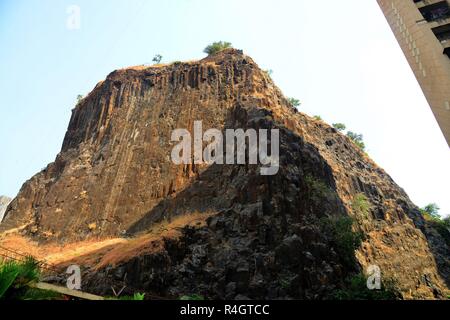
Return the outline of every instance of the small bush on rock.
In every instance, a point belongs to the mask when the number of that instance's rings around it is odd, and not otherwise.
[[[204,53],[211,55],[219,52],[225,49],[233,47],[231,46],[233,45],[229,42],[219,41],[220,42],[215,42],[209,45],[204,49]]]

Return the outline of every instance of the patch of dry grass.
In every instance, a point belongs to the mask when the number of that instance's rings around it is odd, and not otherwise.
[[[60,267],[64,267],[70,264],[78,264],[85,267],[97,269],[127,261],[139,255],[157,252],[163,248],[164,239],[178,239],[181,235],[181,229],[186,226],[200,227],[205,225],[207,218],[216,213],[194,213],[176,217],[170,222],[165,221],[155,225],[146,233],[130,239],[122,238],[113,238],[91,239],[84,241],[60,245],[55,243],[45,244],[40,244],[18,234],[13,234],[3,235],[0,239],[0,246],[25,254],[31,255],[52,265]]]
[[[193,214],[176,217],[172,222],[164,222],[154,226],[148,233],[136,238],[128,240],[125,242],[113,247],[104,254],[102,254],[101,260],[95,265],[95,269],[100,269],[109,265],[116,265],[117,263],[127,261],[139,255],[151,253],[160,251],[163,247],[164,239],[178,239],[181,235],[181,229],[186,226],[200,227],[205,225],[206,218],[214,214],[194,213]]]

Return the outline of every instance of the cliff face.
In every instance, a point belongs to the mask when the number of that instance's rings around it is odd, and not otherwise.
[[[206,59],[199,63],[183,64],[141,70],[133,68],[113,72],[85,99],[74,109],[61,152],[53,163],[26,183],[12,205],[7,223],[13,226],[28,225],[27,229],[32,233],[53,238],[73,240],[87,236],[121,234],[137,221],[162,200],[180,190],[192,179],[198,176],[199,167],[195,165],[174,166],[169,158],[172,146],[170,142],[172,130],[178,128],[192,128],[194,120],[203,120],[204,128],[221,128],[228,113],[236,104],[240,96],[250,97],[257,89],[252,77],[256,67],[250,59],[228,55],[221,58]]]
[[[9,198],[4,196],[0,196],[0,222],[2,222],[4,214],[8,206],[12,199]]]
[[[90,276],[90,286],[101,291],[101,283],[128,274],[127,285],[168,296],[191,292],[217,298],[232,297],[244,294],[252,298],[320,298],[341,285],[346,276],[372,265],[379,265],[384,279],[393,280],[404,297],[442,297],[449,277],[448,248],[439,236],[428,228],[416,207],[401,188],[347,138],[323,122],[314,120],[292,108],[271,80],[250,58],[231,48],[197,62],[181,63],[157,67],[123,69],[113,72],[74,108],[62,149],[55,162],[26,182],[8,210],[0,231],[16,228],[40,241],[77,241],[88,237],[133,236],[147,232],[156,222],[169,221],[176,216],[203,213],[210,215],[206,226],[184,229],[182,237],[176,242],[166,241],[160,252],[125,261],[117,268]],[[195,120],[203,120],[203,129],[214,128],[276,128],[280,130],[280,170],[276,176],[260,176],[258,165],[174,165],[169,157],[174,144],[170,141],[172,129],[185,128],[191,131]],[[354,228],[364,234],[364,239],[356,254],[355,264],[341,256],[336,240],[327,232],[323,222],[349,216],[356,222]],[[360,197],[367,200],[368,210],[357,208]]]

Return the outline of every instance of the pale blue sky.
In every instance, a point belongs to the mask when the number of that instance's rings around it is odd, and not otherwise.
[[[274,70],[273,78],[286,95],[296,97],[302,101],[301,111],[312,115],[319,114],[327,123],[344,122],[352,130],[364,134],[369,154],[382,167],[407,191],[414,202],[420,206],[436,201],[444,215],[450,213],[450,151],[419,87],[375,0],[310,1],[304,0],[244,0],[219,1],[209,0],[86,0],[0,0],[0,134],[2,142],[0,161],[0,194],[15,196],[23,183],[54,159],[60,148],[77,94],[86,94],[113,69],[150,62],[156,53],[162,54],[165,62],[203,58],[202,50],[207,44],[217,40],[229,41],[249,55],[263,68]],[[67,30],[68,5],[78,5],[81,9],[81,30]]]

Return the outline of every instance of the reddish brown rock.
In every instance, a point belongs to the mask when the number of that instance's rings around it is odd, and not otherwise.
[[[448,245],[427,226],[416,207],[401,188],[347,138],[328,125],[296,111],[264,72],[248,57],[236,50],[230,49],[197,62],[179,63],[166,66],[129,68],[113,72],[74,108],[62,149],[54,163],[25,183],[19,194],[10,206],[0,230],[22,227],[24,234],[43,241],[77,241],[88,237],[131,236],[147,231],[156,222],[196,212],[215,213],[206,226],[196,230],[186,229],[180,243],[169,243],[161,255],[125,261],[121,268],[130,270],[129,285],[165,295],[173,295],[195,289],[208,297],[233,298],[241,294],[253,298],[320,298],[341,285],[345,276],[374,264],[380,267],[385,278],[394,280],[404,297],[443,298],[449,276]],[[172,129],[192,128],[194,120],[203,120],[203,128],[280,128],[280,172],[274,176],[260,176],[257,165],[175,165],[170,161]],[[358,264],[350,267],[337,253],[336,243],[320,228],[323,218],[348,215],[354,218],[366,238],[356,254]],[[371,206],[367,213],[358,212],[353,204],[358,194],[364,194]],[[158,270],[150,281],[146,270]],[[92,287],[99,283],[94,277],[91,281]],[[289,278],[288,285],[278,277]]]

